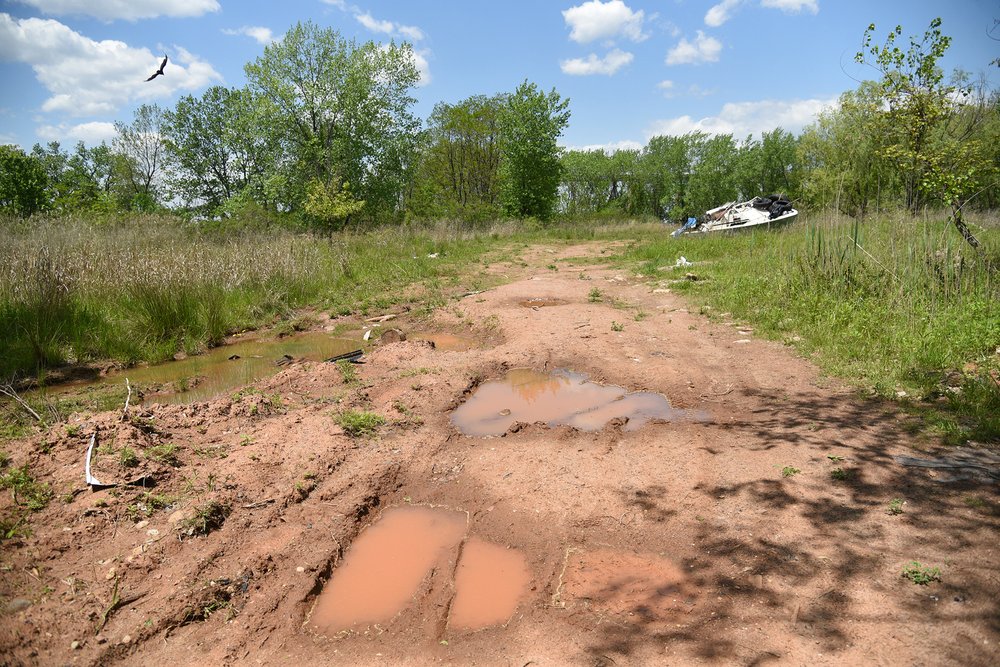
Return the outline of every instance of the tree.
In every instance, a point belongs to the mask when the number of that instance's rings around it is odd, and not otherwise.
[[[248,196],[267,208],[272,202],[265,188],[266,176],[274,170],[281,148],[280,136],[269,129],[265,122],[267,100],[246,89],[231,89],[214,85],[199,98],[185,96],[179,100],[174,110],[165,113],[164,136],[174,165],[168,182],[172,190],[189,204],[209,212],[215,211],[229,199],[249,188]]]
[[[506,214],[517,217],[535,217],[542,220],[550,219],[555,209],[561,173],[557,140],[569,121],[568,99],[563,99],[554,89],[545,94],[533,83],[524,81],[509,98],[499,119],[503,137],[501,175],[501,198]]]
[[[982,144],[970,137],[975,126],[966,124],[964,130],[956,132],[952,124],[964,116],[962,106],[972,91],[966,86],[946,82],[938,62],[950,46],[951,38],[942,33],[940,17],[931,21],[921,40],[911,36],[909,46],[904,52],[895,42],[902,34],[901,25],[889,33],[882,45],[871,43],[875,27],[872,23],[864,33],[863,49],[855,55],[858,62],[872,65],[881,75],[879,86],[888,108],[886,116],[889,125],[899,132],[897,140],[882,151],[903,170],[907,205],[912,212],[926,199],[937,200],[949,206],[952,212],[950,219],[969,244],[978,248],[979,242],[969,231],[962,218],[962,207],[995,176],[996,168],[990,161]],[[959,75],[958,84],[964,83]]]
[[[307,22],[294,25],[281,41],[266,46],[264,54],[245,68],[251,90],[267,98],[272,103],[266,119],[268,129],[279,132],[290,150],[280,186],[289,200],[281,203],[292,209],[301,207],[306,197],[306,184],[314,179],[327,183],[339,178],[349,181],[366,205],[369,216],[396,211],[413,165],[420,123],[413,115],[410,91],[419,79],[412,49],[408,44],[377,45],[373,42],[357,43],[343,39],[337,31]]]
[[[847,215],[864,218],[873,207],[877,210],[898,202],[903,192],[899,169],[886,155],[885,150],[894,140],[891,128],[887,128],[883,110],[884,104],[880,87],[872,82],[864,82],[855,90],[842,93],[837,107],[822,112],[815,123],[805,129],[798,142],[797,155],[803,170],[801,192],[808,205],[815,208],[834,206]]]
[[[423,202],[426,212],[436,216],[453,216],[476,221],[492,218],[499,212],[499,189],[500,141],[499,116],[505,104],[506,95],[487,96],[477,95],[454,104],[438,103],[429,118],[425,142],[416,175],[417,187],[428,199]]]
[[[326,183],[314,178],[307,184],[306,191],[305,212],[323,227],[332,232],[347,224],[351,216],[360,212],[365,206],[365,201],[354,199],[351,194],[349,183],[334,181]]]
[[[150,210],[157,205],[157,180],[163,170],[165,155],[163,138],[164,120],[164,111],[156,104],[143,104],[135,111],[133,121],[130,125],[120,121],[114,123],[117,134],[114,144],[114,152],[122,158],[118,164],[119,172],[130,186],[132,207],[142,210]]]
[[[26,154],[21,149],[11,145],[0,145],[0,211],[17,216],[26,217],[45,209],[47,180],[45,169],[39,160]]]

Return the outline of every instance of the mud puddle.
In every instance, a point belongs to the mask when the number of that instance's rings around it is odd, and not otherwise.
[[[46,388],[37,391],[62,394],[123,384],[126,377],[133,387],[145,391],[144,397],[139,401],[134,393],[132,402],[176,404],[207,400],[277,373],[289,358],[319,361],[360,348],[359,341],[347,338],[338,338],[322,332],[311,332],[283,338],[247,341],[217,347],[199,355],[155,365],[112,372],[98,381]]]
[[[432,342],[436,350],[447,351],[467,351],[478,348],[478,344],[474,339],[467,337],[449,333],[433,332],[420,332],[412,335],[411,338],[418,340],[422,340]]]
[[[388,510],[353,543],[345,559],[319,594],[308,621],[312,629],[327,636],[389,622],[417,599],[427,580],[455,577],[445,585],[455,594],[448,609],[448,627],[460,631],[471,631],[505,623],[511,618],[528,587],[530,576],[525,557],[521,552],[475,537],[466,538],[469,517],[465,512],[422,506],[403,506]]]
[[[361,626],[389,621],[411,601],[425,577],[446,554],[460,543],[467,529],[468,518],[466,513],[427,507],[405,506],[388,510],[380,520],[365,530],[351,546],[343,563],[336,571],[319,596],[309,620],[310,625],[321,633],[330,635]]]
[[[449,627],[456,630],[475,630],[505,623],[512,617],[530,582],[530,576],[525,557],[522,553],[473,536],[465,543],[455,576],[455,596],[450,609]]]
[[[474,436],[502,435],[516,422],[544,422],[551,426],[567,425],[586,431],[598,430],[614,418],[627,418],[625,430],[636,430],[653,419],[672,420],[691,417],[689,411],[673,408],[663,395],[652,392],[628,392],[622,387],[594,383],[587,380],[585,375],[566,370],[544,373],[529,369],[513,369],[504,380],[483,383],[466,402],[454,411],[452,421],[465,435]]]
[[[537,297],[519,301],[519,305],[528,308],[538,308],[565,305],[569,303],[567,300],[553,297]]]

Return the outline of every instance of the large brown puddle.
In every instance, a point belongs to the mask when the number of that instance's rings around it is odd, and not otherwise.
[[[344,561],[319,596],[310,618],[310,624],[321,633],[334,634],[354,627],[386,622],[402,610],[413,597],[423,580],[447,551],[456,547],[466,532],[468,519],[466,513],[418,506],[404,506],[387,511],[380,520],[368,528],[352,545]]]
[[[474,537],[467,538],[459,556],[458,546],[466,536],[468,522],[467,513],[423,506],[402,506],[387,511],[354,542],[346,556],[318,597],[308,624],[320,634],[332,635],[390,621],[413,601],[428,577],[450,577],[454,570],[454,595],[447,620],[450,628],[460,631],[471,631],[507,622],[513,615],[531,579],[523,553]],[[459,557],[457,567],[450,567],[449,560]],[[450,590],[452,581],[443,584]]]
[[[507,622],[514,613],[530,581],[530,576],[524,555],[520,552],[473,537],[465,543],[455,577],[456,593],[450,610],[449,627],[458,630],[475,630]]]
[[[92,387],[102,387],[112,384],[122,385],[126,376],[132,385],[145,391],[144,403],[187,403],[209,399],[277,373],[282,367],[275,363],[288,357],[319,361],[360,348],[358,340],[334,337],[322,332],[312,332],[278,339],[246,341],[218,347],[196,356],[146,367],[138,367],[111,373],[96,382],[54,387],[44,391],[59,392],[84,391]]]
[[[466,402],[454,411],[452,421],[464,434],[472,436],[502,435],[515,422],[543,422],[552,426],[563,424],[587,431],[599,429],[612,419],[620,417],[627,418],[626,430],[638,429],[652,419],[673,420],[688,416],[687,411],[672,408],[664,395],[651,392],[628,392],[622,387],[598,384],[587,381],[585,375],[565,370],[543,373],[530,369],[513,369],[503,381],[484,382]]]

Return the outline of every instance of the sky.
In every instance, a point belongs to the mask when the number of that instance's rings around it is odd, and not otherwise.
[[[853,61],[866,27],[874,22],[879,41],[899,23],[907,35],[921,35],[933,18],[942,17],[942,31],[954,39],[942,66],[986,75],[994,88],[1000,86],[1000,68],[987,64],[1000,55],[1000,0],[500,0],[0,0],[0,142],[24,146],[56,140],[68,147],[80,140],[93,145],[112,138],[114,120],[130,121],[137,105],[153,102],[170,109],[181,95],[199,95],[210,85],[244,86],[244,65],[262,55],[265,47],[298,21],[312,20],[359,42],[409,41],[421,76],[414,113],[425,120],[437,102],[453,103],[473,95],[512,91],[526,79],[569,98],[572,115],[560,143],[569,148],[637,148],[657,134],[680,134],[696,130],[745,136],[782,127],[796,134],[842,94],[878,73]],[[171,58],[164,75],[146,83],[166,53]]]

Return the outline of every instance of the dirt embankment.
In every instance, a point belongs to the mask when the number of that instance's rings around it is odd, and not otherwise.
[[[477,348],[449,352],[415,340],[380,345],[350,379],[332,364],[299,363],[239,394],[192,405],[141,407],[124,423],[117,412],[83,418],[10,447],[13,463],[29,462],[35,475],[59,492],[54,502],[32,518],[32,535],[2,542],[2,664],[688,664],[997,664],[1000,635],[997,486],[979,478],[943,484],[939,471],[900,466],[893,455],[921,456],[894,413],[820,377],[811,365],[738,325],[711,324],[670,293],[600,265],[595,246],[533,250],[524,277],[437,311],[435,326],[476,338]],[[391,508],[410,504],[440,506],[468,513],[466,536],[519,551],[530,579],[510,620],[478,631],[455,629],[449,621],[458,549],[446,551],[405,609],[390,620],[330,637],[312,631],[308,618],[319,593],[363,530]],[[517,422],[501,437],[466,437],[451,422],[451,414],[484,380],[500,378],[513,368],[568,369],[628,390],[658,392],[691,418],[651,422],[633,430],[620,418],[595,431]],[[106,447],[94,471],[109,479],[149,475],[156,487],[90,491],[84,484],[83,453],[94,429]],[[349,435],[333,418],[346,410],[372,411],[387,420],[372,437]],[[900,576],[911,560],[940,568],[941,580],[922,587]],[[595,263],[554,271],[541,266],[587,253]],[[140,464],[126,472],[111,463],[127,445]],[[887,509],[896,498],[906,501],[897,515]]]

